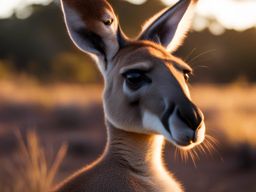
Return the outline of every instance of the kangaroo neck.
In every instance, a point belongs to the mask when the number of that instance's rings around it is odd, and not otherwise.
[[[108,139],[104,157],[105,156],[108,159],[113,159],[119,163],[123,166],[126,167],[136,174],[143,175],[151,175],[156,171],[165,170],[163,164],[162,158],[163,152],[164,140],[162,136],[156,135],[151,135],[141,134],[124,131],[115,127],[107,121]]]

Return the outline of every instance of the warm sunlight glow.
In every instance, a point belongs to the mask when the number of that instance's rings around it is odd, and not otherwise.
[[[15,13],[17,17],[22,19],[26,18],[31,15],[33,9],[29,8],[29,5],[34,4],[41,4],[45,5],[49,4],[52,0],[0,0],[0,19],[6,18],[10,17]]]
[[[223,33],[227,29],[233,29],[239,31],[248,29],[252,27],[256,27],[256,0],[245,0],[241,1],[233,0],[200,0],[196,9],[197,15],[193,26],[195,30],[202,30],[208,27],[210,31],[214,34],[218,35]],[[161,0],[164,4],[170,6],[177,2],[179,0]],[[126,0],[132,3],[141,3],[143,0]]]
[[[124,0],[130,2],[131,3],[139,5],[144,3],[148,0]]]
[[[202,30],[208,27],[210,31],[214,34],[218,35],[223,33],[227,29],[233,29],[239,31],[248,29],[252,27],[256,27],[256,0],[245,0],[241,1],[233,0],[200,0],[196,9],[197,16],[193,25],[194,29],[198,31]],[[7,18],[15,14],[19,18],[24,19],[31,15],[33,9],[28,5],[35,4],[42,4],[47,5],[54,0],[0,0],[0,18]],[[127,1],[131,3],[139,5],[144,3],[148,0],[119,0],[122,1]],[[171,6],[179,0],[158,0],[166,5]]]
[[[205,25],[204,28],[208,26],[212,32],[220,33],[223,29],[221,28],[225,27],[227,29],[233,29],[239,31],[248,29],[252,27],[256,27],[256,1],[252,0],[234,1],[236,0],[201,0],[197,7],[197,13],[200,18],[207,18],[208,22],[203,21],[204,24],[197,20],[195,25],[197,25],[195,28],[199,25]],[[209,21],[214,19],[218,23]]]
[[[174,4],[175,3],[179,1],[177,0],[161,0],[163,3],[169,6]]]

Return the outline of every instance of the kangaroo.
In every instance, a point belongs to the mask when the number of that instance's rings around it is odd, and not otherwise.
[[[195,0],[180,0],[173,6],[164,10],[153,17],[145,24],[141,32],[136,39],[130,39],[123,33],[116,16],[110,4],[105,0],[61,0],[62,8],[67,29],[72,40],[79,49],[94,58],[103,77],[105,84],[103,98],[104,113],[107,130],[107,144],[101,157],[90,165],[82,168],[55,188],[54,192],[179,192],[184,191],[183,187],[165,167],[163,159],[163,148],[166,140],[182,150],[188,150],[202,143],[205,137],[205,126],[203,113],[192,101],[187,84],[192,70],[190,66],[172,54],[182,43],[189,28]]]

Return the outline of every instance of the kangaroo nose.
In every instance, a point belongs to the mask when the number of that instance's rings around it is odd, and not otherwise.
[[[188,104],[183,106],[179,106],[177,111],[179,118],[181,118],[191,129],[195,131],[200,128],[202,121],[203,123],[203,118],[204,118],[202,113],[199,108],[194,105],[193,103],[189,102],[189,106]]]

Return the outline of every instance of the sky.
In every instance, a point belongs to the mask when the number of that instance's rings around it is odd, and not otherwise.
[[[217,34],[215,35],[221,34],[227,29],[233,29],[238,31],[242,31],[252,27],[256,27],[256,0],[200,0],[197,6],[196,11],[196,16],[193,24],[193,28],[198,31],[202,30],[208,27],[212,33]],[[31,15],[32,11],[31,7],[28,6],[31,4],[42,4],[47,5],[53,0],[0,0],[0,18],[7,18],[11,16],[15,13],[17,17],[22,19],[26,18]],[[173,5],[178,0],[158,0],[167,5]],[[124,0],[136,4],[143,4],[148,0]]]

